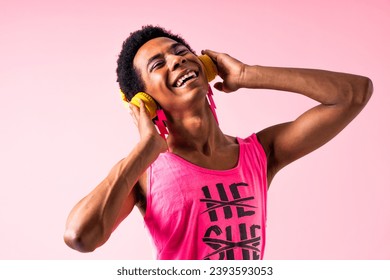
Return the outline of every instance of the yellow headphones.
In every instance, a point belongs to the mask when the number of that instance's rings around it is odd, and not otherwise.
[[[151,96],[144,92],[139,92],[131,99],[130,103],[138,107],[140,107],[140,100],[142,100],[152,119],[156,117],[157,108],[157,104],[156,103]],[[213,61],[212,60],[208,55],[201,55],[197,57],[201,60],[201,61],[205,68],[205,72],[208,82],[210,82],[216,77],[217,73],[217,68]],[[128,105],[129,107],[129,102],[126,97],[124,93],[121,90],[121,93],[122,99],[127,109]]]

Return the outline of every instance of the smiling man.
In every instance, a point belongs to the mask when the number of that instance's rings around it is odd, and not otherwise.
[[[242,88],[283,90],[304,95],[319,102],[319,105],[309,110],[293,121],[266,128],[243,139],[223,134],[206,99],[209,89],[204,66],[187,43],[180,37],[158,27],[147,26],[131,34],[124,44],[118,60],[117,72],[119,85],[129,101],[138,91],[146,92],[155,100],[166,115],[169,134],[166,139],[160,136],[141,101],[140,108],[130,105],[131,113],[140,133],[140,140],[127,156],[114,166],[105,179],[73,208],[67,221],[64,239],[71,248],[84,252],[92,251],[106,242],[115,228],[137,206],[142,215],[156,247],[157,259],[262,259],[265,247],[266,207],[267,191],[273,178],[283,167],[323,145],[335,136],[359,113],[369,100],[373,91],[370,79],[356,75],[319,70],[249,66],[225,54],[207,50],[202,53],[209,55],[216,65],[222,81],[215,84],[215,88],[224,92],[232,92]]]

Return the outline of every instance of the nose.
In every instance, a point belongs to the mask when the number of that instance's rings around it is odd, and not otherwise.
[[[177,70],[176,69],[186,62],[186,60],[183,56],[177,55],[171,54],[169,64],[171,71]]]

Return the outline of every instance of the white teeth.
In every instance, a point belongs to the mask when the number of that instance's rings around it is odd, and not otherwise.
[[[176,83],[176,87],[180,87],[186,79],[191,78],[192,78],[196,77],[196,73],[193,71],[190,72],[186,74],[182,77],[179,79],[178,80]]]

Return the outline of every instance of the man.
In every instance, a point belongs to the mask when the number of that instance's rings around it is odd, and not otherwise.
[[[149,94],[163,110],[166,116],[169,136],[165,139],[159,135],[142,102],[139,109],[130,104],[132,115],[139,131],[140,141],[125,158],[115,165],[105,179],[73,208],[68,218],[64,240],[71,248],[84,252],[92,251],[106,242],[112,232],[136,205],[142,213],[157,250],[157,259],[261,259],[264,253],[266,212],[266,194],[273,177],[286,165],[320,147],[339,133],[363,108],[371,97],[373,89],[370,79],[361,76],[320,70],[281,68],[247,65],[225,54],[208,50],[202,51],[213,59],[223,81],[215,84],[215,88],[224,92],[232,92],[244,88],[284,90],[301,94],[318,101],[319,105],[305,112],[294,121],[269,127],[243,139],[226,135],[220,130],[207,101],[208,85],[204,68],[200,60],[182,38],[158,27],[148,26],[131,34],[124,44],[118,60],[118,81],[128,100],[138,92],[143,91]]]

